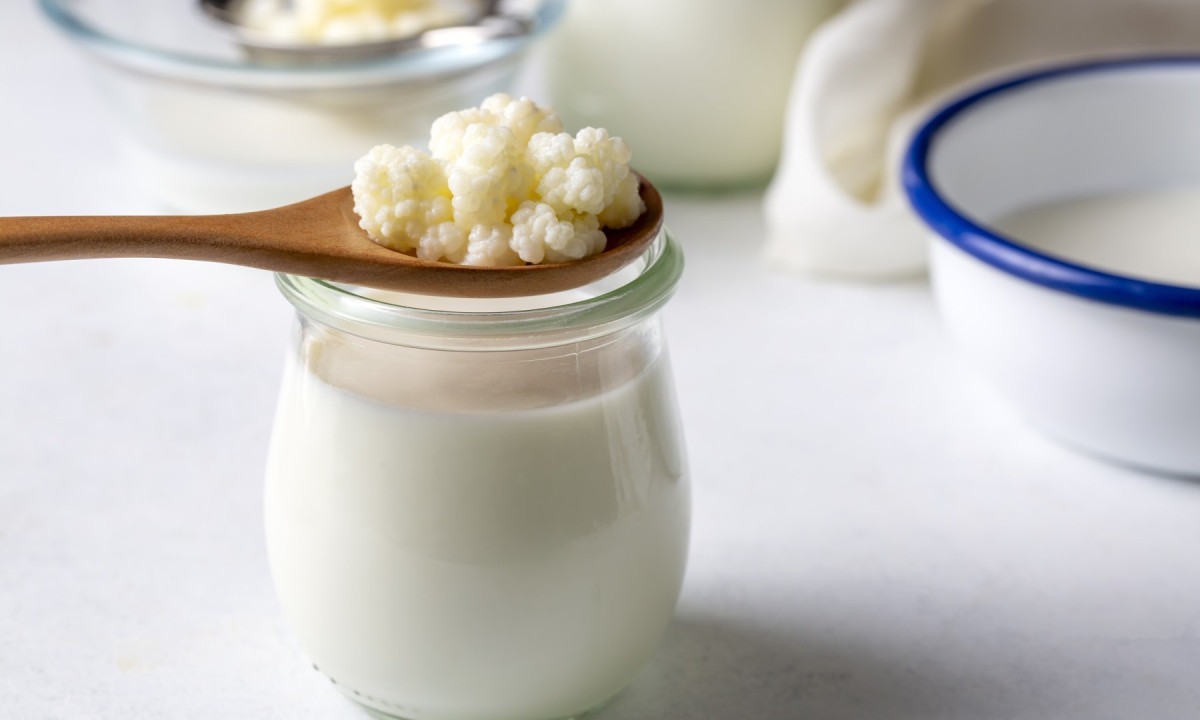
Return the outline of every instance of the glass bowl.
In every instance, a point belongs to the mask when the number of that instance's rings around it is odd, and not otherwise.
[[[174,210],[192,213],[242,212],[291,203],[350,183],[353,161],[379,143],[427,145],[430,123],[443,113],[475,105],[489,94],[510,90],[528,45],[556,22],[566,0],[543,0],[525,8],[532,28],[528,35],[495,39],[475,45],[426,49],[366,62],[334,65],[277,65],[251,59],[192,1],[133,0],[38,0],[48,18],[87,53],[103,91],[115,113],[123,153],[146,189]]]

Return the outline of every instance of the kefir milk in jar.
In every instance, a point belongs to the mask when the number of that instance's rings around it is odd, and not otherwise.
[[[405,296],[280,275],[279,286],[298,309],[299,326],[286,368],[268,466],[266,512],[269,559],[284,613],[315,666],[353,699],[384,714],[416,720],[550,720],[584,713],[618,692],[653,652],[670,621],[683,577],[689,528],[689,491],[680,429],[658,311],[672,293],[683,264],[677,244],[664,232],[638,262],[592,285],[559,295],[503,300],[471,300]]]
[[[561,25],[547,39],[544,64],[550,99],[569,128],[605,127],[638,149],[637,168],[656,184],[671,187],[715,188],[766,183],[779,159],[784,116],[791,80],[804,43],[813,29],[841,6],[844,0],[571,0]]]

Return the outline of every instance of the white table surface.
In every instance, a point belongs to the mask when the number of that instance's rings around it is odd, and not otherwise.
[[[601,716],[601,720],[801,718],[823,720],[1196,718],[1200,704],[1200,484],[1137,474],[1073,454],[1029,432],[961,363],[947,344],[925,283],[860,286],[808,279],[770,267],[761,258],[760,196],[668,199],[669,224],[684,243],[690,266],[667,316],[693,471],[695,515],[691,561],[677,619],[655,659]],[[0,718],[356,720],[366,716],[308,667],[283,622],[270,585],[262,541],[260,479],[290,311],[265,273],[206,264],[157,261],[99,261],[0,268]],[[83,62],[22,0],[0,7],[0,215],[139,212],[151,208],[120,164]]]

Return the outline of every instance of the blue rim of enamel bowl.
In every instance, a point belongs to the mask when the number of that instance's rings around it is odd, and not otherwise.
[[[940,133],[966,113],[988,100],[1029,85],[1100,72],[1125,72],[1152,68],[1194,66],[1200,69],[1200,55],[1172,55],[1094,61],[1053,67],[1010,78],[974,91],[946,104],[924,123],[914,136],[904,158],[902,170],[902,182],[913,209],[934,232],[966,253],[1004,272],[1042,286],[1091,300],[1160,314],[1200,318],[1200,289],[1145,280],[1092,268],[1033,250],[976,222],[946,200],[930,176],[929,161]]]

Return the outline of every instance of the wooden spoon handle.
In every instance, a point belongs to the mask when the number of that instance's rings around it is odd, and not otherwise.
[[[184,259],[228,263],[358,285],[416,293],[466,297],[510,297],[545,294],[578,287],[611,274],[636,259],[658,235],[662,222],[662,199],[653,186],[643,180],[641,192],[648,209],[631,227],[607,232],[608,247],[602,253],[580,261],[494,268],[429,261],[394,251],[371,241],[359,224],[349,186],[289,206],[242,214],[193,216],[0,217],[0,264],[77,259],[131,257]]]
[[[162,258],[218,262],[358,284],[374,283],[377,287],[406,289],[414,285],[429,284],[426,277],[439,273],[413,269],[424,262],[372,243],[348,216],[349,189],[279,209],[239,214],[199,216],[94,216],[0,217],[0,264],[100,258]]]
[[[185,222],[172,216],[22,217],[0,218],[0,264],[76,259],[126,257],[154,257],[233,262],[245,265],[259,243],[247,229],[254,214],[188,217]]]

